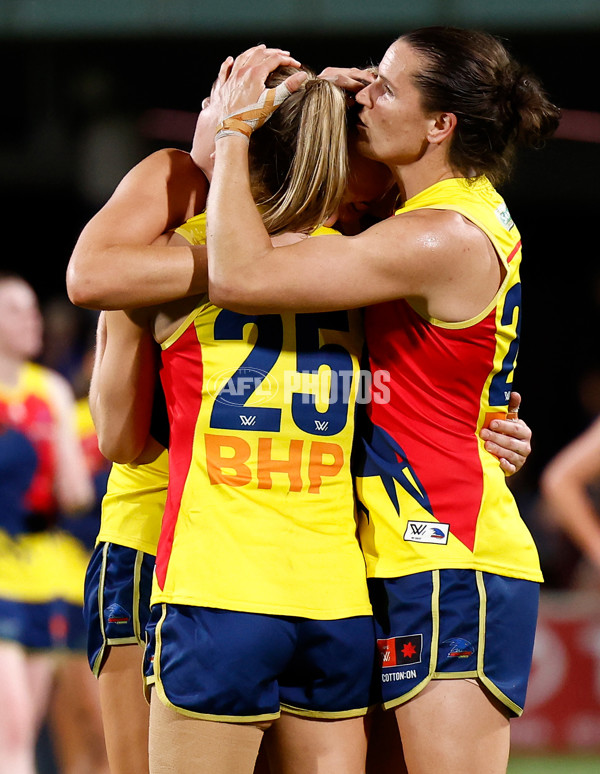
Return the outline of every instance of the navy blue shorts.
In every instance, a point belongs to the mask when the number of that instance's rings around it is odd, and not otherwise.
[[[476,678],[516,716],[522,715],[533,651],[539,598],[539,583],[470,570],[437,570],[391,579],[369,579],[369,587],[374,613],[380,659],[383,706],[389,708],[402,704],[420,692],[431,679]]]
[[[274,719],[283,711],[307,717],[338,719],[362,716],[377,702],[377,658],[372,617],[362,616],[333,620],[320,620],[239,612],[191,606],[153,605],[149,626],[144,668],[147,685],[154,684],[161,702],[189,716],[229,722],[255,722]]]
[[[150,614],[150,598],[155,557],[138,550],[111,543],[100,543],[92,553],[86,575],[84,597],[84,616],[87,632],[87,646],[88,660],[93,673],[99,676],[108,646],[131,644],[145,645],[145,628]]]
[[[18,643],[28,650],[53,650],[66,648],[68,640],[69,624],[65,603],[60,600],[56,600],[40,603],[33,603],[14,600],[0,599],[0,639]]]
[[[69,650],[75,652],[85,652],[87,647],[87,629],[83,614],[83,610],[82,605],[77,605],[70,602],[64,602],[64,612],[68,625],[67,641],[66,645]]]

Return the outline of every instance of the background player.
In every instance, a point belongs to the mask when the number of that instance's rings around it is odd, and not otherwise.
[[[11,428],[26,437],[35,451],[36,460],[32,479],[18,521],[2,524],[2,560],[0,564],[0,598],[4,622],[13,621],[0,642],[0,666],[5,700],[0,724],[1,770],[9,772],[33,772],[37,734],[46,711],[58,650],[66,644],[68,628],[58,581],[61,569],[60,539],[53,528],[59,512],[75,513],[91,504],[93,493],[90,477],[75,430],[74,400],[70,386],[60,375],[34,363],[42,348],[42,320],[34,290],[21,277],[3,273],[0,277],[0,422],[7,432]],[[24,455],[23,464],[27,465],[28,455]]]

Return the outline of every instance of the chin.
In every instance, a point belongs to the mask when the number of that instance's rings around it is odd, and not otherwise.
[[[361,132],[358,137],[355,147],[359,154],[367,158],[375,160],[379,160],[375,154],[368,140],[365,132]]]

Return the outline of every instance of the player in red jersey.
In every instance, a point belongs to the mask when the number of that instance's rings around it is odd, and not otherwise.
[[[419,774],[447,770],[505,772],[509,746],[509,716],[521,713],[533,644],[540,574],[535,545],[519,517],[498,464],[477,439],[481,430],[506,415],[518,344],[520,238],[504,202],[494,189],[508,172],[514,148],[520,141],[536,145],[556,128],[559,112],[544,95],[538,81],[512,60],[500,42],[487,34],[448,28],[429,28],[404,35],[387,50],[376,76],[357,94],[359,150],[386,165],[394,175],[403,204],[395,216],[357,235],[273,248],[248,195],[247,138],[251,107],[264,99],[264,77],[286,54],[259,47],[239,57],[231,66],[217,143],[215,170],[208,205],[209,293],[214,302],[242,313],[273,313],[288,308],[310,312],[366,306],[366,335],[372,372],[389,374],[389,399],[369,403],[357,474],[361,539],[369,573],[382,662],[381,675],[385,706],[395,709],[409,772]],[[519,662],[506,657],[512,641],[520,654]],[[287,82],[291,90],[303,79],[300,73]]]
[[[35,745],[38,731],[44,717],[59,645],[64,645],[68,634],[59,594],[60,555],[52,528],[59,512],[74,512],[88,505],[92,498],[91,482],[75,430],[74,403],[70,386],[60,375],[32,362],[40,354],[42,343],[42,321],[35,293],[28,283],[18,275],[2,274],[0,278],[0,423],[5,429],[4,440],[11,429],[26,438],[35,453],[31,481],[22,500],[17,488],[17,518],[8,519],[10,508],[3,510],[4,518],[0,522],[0,629],[0,665],[4,695],[0,720],[0,771],[32,774],[35,770]],[[21,453],[24,468],[31,464],[30,455],[14,446],[14,454]],[[18,475],[12,481],[18,487]]]

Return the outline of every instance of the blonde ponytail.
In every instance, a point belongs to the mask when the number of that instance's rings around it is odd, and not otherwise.
[[[313,230],[334,214],[340,203],[347,184],[348,168],[345,95],[339,87],[313,76],[306,81],[301,89],[289,97],[262,128],[251,136],[250,160],[254,194],[268,232],[273,235],[292,231],[296,232]],[[287,77],[286,70],[275,77]]]

